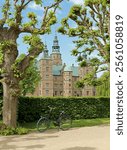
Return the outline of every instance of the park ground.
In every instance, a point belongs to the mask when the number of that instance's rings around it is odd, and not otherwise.
[[[0,150],[107,150],[111,149],[109,147],[110,136],[109,133],[110,128],[109,125],[98,125],[100,126],[85,127],[77,128],[73,128],[67,131],[58,131],[57,129],[53,129],[45,132],[46,133],[42,133],[34,132],[26,135],[18,136],[20,135],[10,136],[0,136]]]

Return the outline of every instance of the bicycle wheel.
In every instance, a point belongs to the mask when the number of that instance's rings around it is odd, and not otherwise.
[[[64,114],[60,116],[60,129],[64,131],[70,129],[72,125],[72,121],[70,117]]]
[[[49,127],[49,123],[48,119],[44,118],[40,118],[37,123],[37,129],[39,132],[43,132],[46,131]]]

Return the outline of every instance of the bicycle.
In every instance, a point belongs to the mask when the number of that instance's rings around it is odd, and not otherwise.
[[[52,124],[60,129],[64,131],[70,129],[72,125],[72,121],[70,116],[69,118],[68,114],[67,116],[64,111],[61,111],[56,118],[53,118],[52,115],[53,108],[48,107],[50,108],[49,111],[48,115],[43,117],[42,115],[39,120],[37,122],[37,129],[39,132],[43,132],[49,129],[51,125]]]

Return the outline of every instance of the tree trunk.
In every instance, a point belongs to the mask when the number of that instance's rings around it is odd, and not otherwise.
[[[14,88],[16,87],[12,88],[14,87],[10,87],[10,85],[6,83],[3,83],[3,123],[10,127],[12,127],[16,128],[17,117],[17,113],[18,99],[18,93],[17,89]]]
[[[15,31],[11,29],[4,28],[1,32],[2,40],[4,46],[2,50],[4,55],[3,71],[3,78],[2,82],[3,86],[3,124],[4,122],[7,126],[16,128],[17,112],[17,108],[19,92],[19,80],[16,76],[13,67],[15,63],[16,59],[18,55],[17,45],[16,40],[18,36],[18,33]]]

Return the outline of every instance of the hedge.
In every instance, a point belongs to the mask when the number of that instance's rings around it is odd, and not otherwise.
[[[49,97],[45,98],[39,97],[38,98],[32,97],[20,97],[19,100],[18,117],[18,121],[21,122],[33,122],[38,120],[41,115],[44,116],[47,114],[49,109],[48,106],[52,107],[53,109],[52,113],[52,117],[57,117],[60,111],[62,110],[66,112],[66,114],[70,115],[72,118],[73,119],[83,119],[102,118],[106,118],[110,116],[110,101],[109,97],[71,97],[67,98],[59,97]]]

